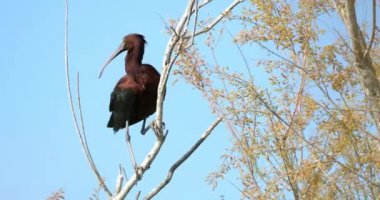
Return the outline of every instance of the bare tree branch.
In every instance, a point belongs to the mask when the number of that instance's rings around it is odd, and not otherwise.
[[[364,60],[366,58],[368,54],[371,49],[374,42],[376,29],[376,1],[374,0],[372,0],[372,30],[369,42],[365,51],[364,52],[363,56]]]
[[[378,73],[378,69],[374,65],[371,59],[367,52],[366,57],[363,57],[364,53],[363,47],[369,49],[371,43],[366,47],[365,41],[359,26],[357,20],[354,2],[349,0],[345,0],[345,9],[344,11],[345,15],[341,14],[341,17],[345,23],[345,24],[350,35],[352,45],[354,50],[355,66],[359,69],[361,76],[361,81],[368,100],[370,101],[371,107],[370,111],[375,123],[378,133],[380,133],[380,81],[375,74]]]
[[[168,44],[164,55],[163,64],[163,69],[158,89],[158,93],[156,115],[156,123],[160,130],[162,128],[163,100],[164,94],[166,89],[166,85],[170,71],[174,63],[177,56],[173,59],[172,58],[173,50],[177,45],[179,41],[183,41],[187,39],[192,36],[184,36],[186,28],[185,25],[190,20],[191,16],[197,9],[193,7],[195,0],[189,0],[188,4],[185,11],[180,19],[170,40]],[[225,17],[234,8],[245,0],[235,0],[232,4],[225,9],[219,16],[214,19],[215,20],[201,30],[195,33],[193,37],[200,35],[209,31]],[[199,9],[211,1],[212,0],[206,0],[198,5],[198,9]]]
[[[163,104],[163,103],[165,91],[166,91],[166,85],[169,75],[171,68],[174,63],[171,58],[172,58],[172,54],[175,47],[179,41],[180,40],[180,36],[184,29],[184,26],[186,23],[190,18],[191,12],[194,2],[194,0],[190,0],[185,10],[185,11],[176,27],[174,32],[169,41],[169,42],[165,51],[163,62],[163,68],[158,89],[157,105],[156,110],[156,124],[159,128],[161,131],[162,127]]]
[[[337,159],[335,155],[325,151],[325,150],[308,140],[306,138],[300,131],[296,129],[287,122],[284,118],[280,116],[276,110],[270,106],[271,104],[266,101],[265,100],[265,99],[261,97],[258,91],[254,88],[247,82],[245,80],[239,79],[236,77],[231,76],[227,74],[224,75],[228,76],[240,84],[248,90],[258,98],[261,103],[265,106],[265,108],[269,110],[271,114],[284,124],[290,129],[294,131],[295,134],[299,137],[312,149],[314,149],[323,154],[328,160],[332,161],[351,173],[359,177],[368,183],[376,187],[380,187],[380,184],[372,181],[355,171]]]
[[[124,178],[123,171],[121,167],[121,165],[119,168],[119,172],[116,182],[115,190],[115,194],[119,193],[121,190],[121,189],[123,182]]]
[[[239,4],[245,1],[246,0],[236,0],[229,6],[218,16],[209,24],[206,26],[201,30],[195,33],[195,36],[208,32],[210,30],[217,24],[225,17]]]
[[[143,199],[148,200],[152,198],[162,190],[171,180],[173,176],[176,169],[185,161],[189,158],[192,154],[204,141],[211,133],[216,126],[221,122],[222,118],[223,117],[218,117],[209,127],[203,134],[199,140],[190,148],[188,152],[187,152],[177,161],[170,167],[168,174],[165,180],[164,180],[155,188]]]
[[[79,79],[79,74],[77,74],[77,96],[78,100],[79,112],[81,124],[81,129],[80,127],[77,119],[72,96],[71,87],[70,75],[69,71],[68,48],[68,0],[65,0],[65,46],[64,44],[65,51],[64,55],[65,65],[66,78],[66,82],[68,93],[69,101],[71,112],[74,122],[74,126],[79,137],[81,142],[82,147],[85,153],[87,160],[88,161],[100,184],[106,193],[109,198],[113,195],[105,184],[93,160],[89,149],[87,143],[84,126],[83,122],[83,118],[81,106],[80,102]]]
[[[166,136],[166,134],[161,137],[157,137],[156,141],[152,148],[145,158],[144,160],[139,167],[140,172],[138,176],[135,172],[132,176],[124,186],[119,193],[112,197],[113,200],[120,200],[125,198],[126,196],[137,182],[138,182],[139,178],[143,178],[142,177],[145,172],[145,171],[149,169],[151,164],[152,163],[159,152],[165,140]]]
[[[205,0],[201,2],[198,7],[193,9],[192,12],[195,12],[196,9],[200,9],[212,1],[213,0]]]
[[[65,199],[64,195],[65,193],[63,189],[62,188],[57,191],[51,194],[47,199],[48,200],[63,200]]]
[[[137,195],[136,193],[136,198],[134,199],[138,200],[140,196],[141,192],[142,191],[138,191]]]
[[[192,34],[191,39],[191,45],[194,45],[194,37],[196,30],[197,23],[198,17],[198,12],[199,8],[198,4],[198,0],[196,0],[195,3],[195,14],[194,25]]]

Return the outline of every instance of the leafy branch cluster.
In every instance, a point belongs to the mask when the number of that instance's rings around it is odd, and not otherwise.
[[[243,27],[233,40],[247,66],[242,70],[237,66],[223,67],[219,65],[215,49],[219,48],[216,37],[224,37],[226,30],[210,32],[206,42],[215,62],[211,62],[195,48],[182,52],[177,62],[178,67],[175,72],[202,92],[215,113],[225,116],[225,122],[234,139],[234,143],[230,150],[222,157],[224,161],[219,171],[211,174],[207,179],[214,187],[232,169],[236,169],[240,174],[242,198],[257,199],[285,199],[290,196],[296,199],[337,199],[376,199],[380,194],[380,160],[378,156],[380,152],[379,113],[380,92],[379,31],[375,19],[371,18],[372,27],[359,26],[355,12],[355,1],[302,0],[290,3],[284,0],[261,1],[251,0],[238,14],[229,16],[230,22],[239,22]],[[259,48],[270,55],[254,63],[246,57],[254,56],[254,52],[241,51],[241,45]],[[328,20],[345,25],[347,29],[338,31]],[[374,9],[372,15],[376,16],[376,4],[374,0],[372,5],[362,4]],[[256,82],[266,76],[268,84]],[[255,71],[265,71],[261,74],[255,74]]]

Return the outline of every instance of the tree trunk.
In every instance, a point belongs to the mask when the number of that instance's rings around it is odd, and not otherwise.
[[[380,71],[379,66],[373,64],[369,51],[371,49],[367,46],[370,46],[372,41],[366,44],[363,33],[360,28],[357,22],[355,7],[355,0],[345,0],[345,3],[340,2],[336,2],[335,6],[347,29],[351,40],[351,44],[354,56],[355,61],[355,65],[358,70],[360,76],[360,80],[366,96],[366,100],[367,100],[370,106],[370,111],[377,129],[378,134],[380,134]],[[376,13],[371,13],[374,15]],[[375,12],[375,9],[372,10]]]

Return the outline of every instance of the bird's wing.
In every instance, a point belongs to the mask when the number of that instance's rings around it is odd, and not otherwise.
[[[139,92],[139,85],[135,82],[133,78],[129,76],[124,76],[119,80],[111,94],[111,96],[109,108],[110,111],[117,111],[124,112],[127,110],[132,110],[135,102],[136,97],[136,93]]]
[[[136,100],[136,96],[135,92],[131,89],[126,88],[124,89],[119,89],[116,87],[112,93],[109,108],[112,113],[108,122],[107,127],[113,127],[114,131],[115,132],[116,132],[120,129],[125,127],[126,126],[126,122],[127,120],[130,126],[132,124],[131,120],[133,119],[134,113],[134,104]]]
[[[113,92],[111,93],[111,97],[110,101],[109,110],[112,112],[125,112],[129,111],[129,112],[133,109],[133,105],[135,101],[136,97],[136,93],[132,90],[128,88],[119,89],[115,88]]]
[[[114,90],[111,94],[110,102],[109,107],[109,111],[112,112],[113,111],[115,106],[114,107],[114,103],[117,97],[117,95]]]

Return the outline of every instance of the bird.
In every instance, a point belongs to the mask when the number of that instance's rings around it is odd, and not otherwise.
[[[143,120],[143,125],[141,131],[142,135],[146,132],[145,123],[146,118],[153,114],[156,109],[157,91],[160,78],[160,74],[151,64],[142,64],[142,62],[146,41],[144,36],[140,34],[134,33],[125,36],[121,44],[106,62],[102,68],[99,78],[101,76],[106,66],[115,58],[124,51],[128,51],[128,52],[125,58],[125,68],[126,74],[117,83],[111,95],[109,107],[109,111],[112,112],[108,122],[107,127],[112,128],[115,133],[119,130],[126,127],[127,122],[129,127]]]
[[[143,120],[141,131],[142,135],[148,131],[149,127],[145,128],[145,124],[146,118],[153,114],[156,110],[157,92],[160,79],[160,74],[151,64],[142,64],[142,62],[146,41],[144,36],[140,34],[134,33],[125,36],[120,45],[112,54],[102,67],[99,77],[100,78],[103,72],[110,62],[120,54],[125,51],[128,51],[125,60],[125,68],[126,74],[120,78],[111,94],[109,109],[111,115],[106,127],[113,128],[114,133],[118,132],[121,129],[126,128],[126,139],[131,156],[132,164],[136,170],[136,174],[139,174],[130,140],[129,127]]]

